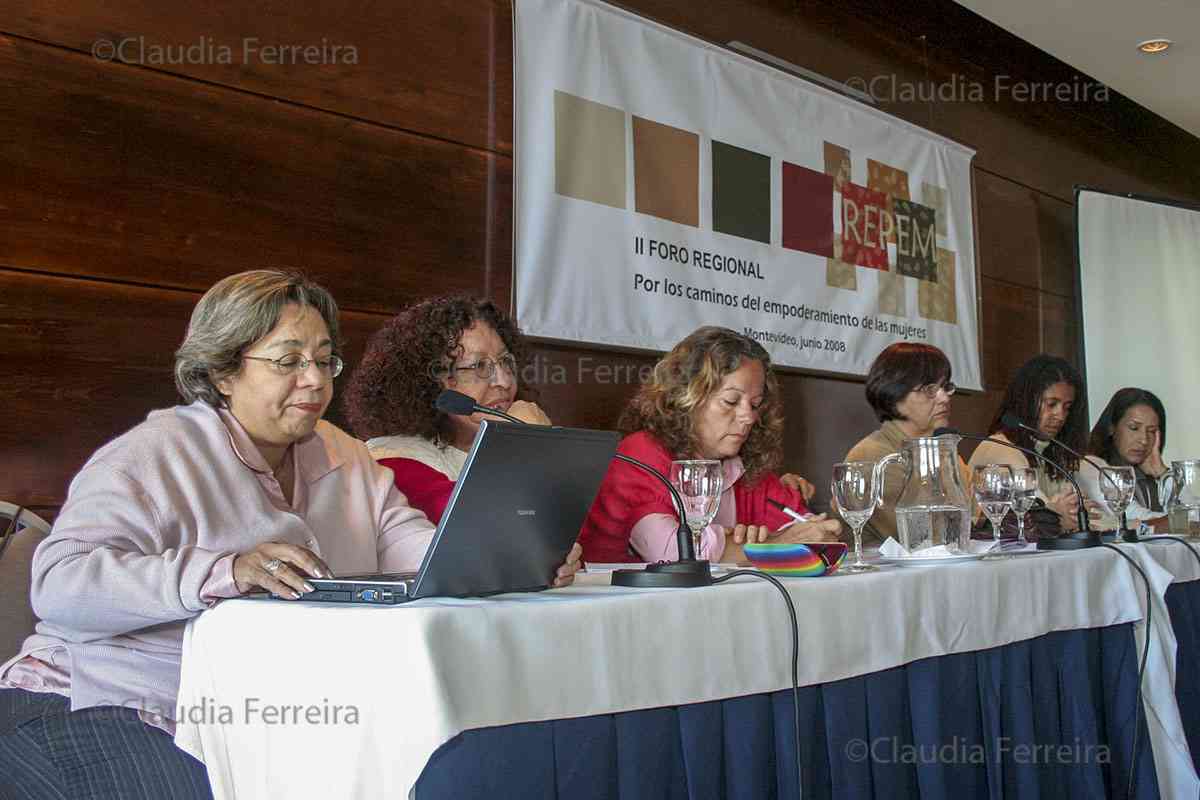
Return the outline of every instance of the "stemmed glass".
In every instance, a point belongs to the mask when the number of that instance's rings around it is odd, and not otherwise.
[[[1013,504],[1013,469],[1007,465],[988,464],[980,467],[974,472],[973,485],[975,499],[991,523],[994,541],[999,542],[1000,538],[999,525]]]
[[[840,568],[842,572],[852,573],[876,571],[878,567],[865,563],[862,554],[862,530],[876,508],[877,497],[874,491],[873,480],[874,463],[867,461],[854,461],[834,464],[831,482],[831,491],[839,513],[853,531],[855,550],[855,562]]]
[[[1120,466],[1118,467],[1106,467],[1101,470],[1100,483],[1101,492],[1109,508],[1118,519],[1121,532],[1127,528],[1127,522],[1125,516],[1126,509],[1131,501],[1136,488],[1136,476],[1133,466]]]
[[[695,556],[699,560],[702,532],[712,521],[718,512],[723,486],[723,472],[721,462],[717,460],[676,460],[671,463],[669,479],[679,492],[684,505],[687,524],[692,533]]]
[[[1018,528],[1018,543],[1027,544],[1024,527],[1026,514],[1033,506],[1037,499],[1038,483],[1038,470],[1028,467],[1015,467],[1011,470],[1013,474],[1013,494],[1012,509],[1016,517]]]

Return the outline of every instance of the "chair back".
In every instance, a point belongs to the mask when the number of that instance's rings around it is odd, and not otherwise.
[[[50,531],[50,524],[33,512],[0,500],[0,554],[0,664],[19,651],[24,639],[33,632],[36,621],[30,601],[31,565],[34,550]]]

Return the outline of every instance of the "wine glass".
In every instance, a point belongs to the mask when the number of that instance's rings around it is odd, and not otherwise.
[[[876,571],[878,567],[865,563],[862,556],[862,529],[874,512],[877,500],[873,484],[874,463],[868,461],[840,462],[834,465],[831,481],[831,491],[839,513],[854,532],[855,560],[853,564],[841,566],[841,571],[851,573]]]
[[[1013,471],[1009,465],[988,464],[980,467],[974,472],[973,487],[975,499],[991,523],[994,542],[1000,542],[999,525],[1013,504]]]
[[[695,557],[699,559],[702,531],[710,524],[717,513],[723,488],[723,473],[721,461],[716,460],[676,460],[671,463],[669,478],[678,491],[684,504],[686,523],[692,533]]]
[[[1036,501],[1039,481],[1038,471],[1030,467],[1013,467],[1013,496],[1012,509],[1016,517],[1018,528],[1018,543],[1027,544],[1024,528],[1026,514],[1033,506]]]
[[[1106,467],[1101,470],[1100,483],[1101,492],[1108,507],[1117,518],[1122,531],[1127,528],[1125,511],[1131,501],[1136,488],[1136,475],[1133,466],[1121,466],[1117,467]]]

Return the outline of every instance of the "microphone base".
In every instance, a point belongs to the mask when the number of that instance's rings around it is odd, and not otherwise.
[[[1038,550],[1056,551],[1085,549],[1102,546],[1103,542],[1099,533],[1090,532],[1067,534],[1053,538],[1039,538],[1037,545]]]
[[[713,580],[708,560],[685,560],[687,561],[663,562],[648,565],[644,570],[634,569],[615,570],[611,577],[611,585],[638,588],[688,588],[712,585]]]
[[[1130,543],[1139,543],[1142,541],[1139,537],[1137,531],[1133,529],[1125,528],[1120,533],[1120,538],[1123,542]]]

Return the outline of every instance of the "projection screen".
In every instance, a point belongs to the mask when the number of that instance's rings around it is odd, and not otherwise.
[[[1131,385],[1151,390],[1163,401],[1169,419],[1164,460],[1200,458],[1200,426],[1196,425],[1200,393],[1200,208],[1162,199],[1110,193],[1082,186],[1076,192],[1077,246],[1084,354],[1090,421],[1093,425],[1116,390]]]

